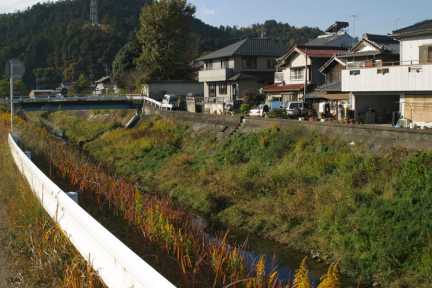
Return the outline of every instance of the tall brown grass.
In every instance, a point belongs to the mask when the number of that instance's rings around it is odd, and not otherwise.
[[[100,288],[104,287],[95,272],[86,264],[85,260],[81,257],[58,227],[53,222],[44,211],[24,180],[15,167],[7,143],[7,135],[9,127],[9,115],[4,113],[0,115],[0,178],[0,204],[3,203],[0,208],[6,210],[7,218],[7,228],[5,232],[9,241],[11,266],[12,274],[21,275],[18,279],[10,279],[10,281],[22,287],[53,287],[76,288]]]
[[[90,161],[73,149],[62,142],[52,138],[44,129],[21,122],[20,127],[20,136],[26,146],[36,153],[48,159],[51,168],[56,171],[84,194],[90,193],[100,206],[107,204],[115,214],[121,215],[124,220],[132,227],[137,228],[148,242],[158,246],[167,254],[175,258],[182,278],[183,287],[236,287],[259,288],[278,288],[289,287],[289,284],[284,284],[279,280],[277,272],[265,273],[266,258],[262,257],[253,268],[248,267],[240,251],[245,247],[228,243],[228,234],[215,240],[208,239],[205,232],[195,224],[194,216],[178,208],[166,197],[145,194],[141,193],[136,184],[128,182],[125,178],[115,176],[107,172],[108,169]],[[67,272],[71,279],[78,279],[78,274]],[[69,287],[79,287],[77,282],[71,280]]]

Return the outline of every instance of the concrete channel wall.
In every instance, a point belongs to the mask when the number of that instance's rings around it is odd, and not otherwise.
[[[13,137],[9,136],[9,146],[17,168],[26,179],[33,192],[49,215],[60,227],[64,233],[79,252],[98,274],[102,281],[110,288],[144,288],[151,287],[172,288],[176,287],[167,280],[113,235],[70,198],[37,167],[17,145]]]
[[[275,127],[284,128],[303,128],[311,130],[327,136],[333,136],[349,143],[367,145],[373,150],[383,148],[398,147],[413,150],[427,150],[432,149],[432,131],[428,130],[423,130],[401,129],[384,126],[348,124],[341,124],[330,122],[315,122],[279,119],[275,119],[253,118],[247,117],[243,119],[239,116],[220,116],[204,114],[199,114],[183,112],[174,112],[158,111],[161,116],[177,121],[181,121],[197,125],[204,124],[222,126],[233,128],[238,127],[238,132],[252,132]]]

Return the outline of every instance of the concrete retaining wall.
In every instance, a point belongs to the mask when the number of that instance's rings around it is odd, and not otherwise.
[[[424,130],[398,129],[386,126],[374,125],[358,125],[340,124],[329,122],[324,123],[281,119],[273,119],[253,118],[245,117],[239,131],[245,133],[276,127],[285,128],[306,128],[328,136],[334,136],[351,143],[368,145],[372,149],[376,149],[394,147],[400,147],[415,150],[427,150],[432,149],[432,131]],[[160,115],[177,121],[181,121],[189,123],[215,125],[233,128],[238,127],[242,120],[241,116],[220,116],[204,114],[199,114],[183,112],[159,112]]]
[[[315,131],[326,136],[334,136],[350,143],[363,144],[367,145],[372,149],[376,149],[390,147],[400,147],[415,150],[425,149],[428,150],[432,148],[432,131],[420,130],[398,129],[384,126],[362,125],[346,125],[333,123],[307,122],[302,122],[293,120],[275,119],[261,119],[247,118],[242,128],[245,132],[255,131],[266,128],[278,127],[283,128],[304,128]]]

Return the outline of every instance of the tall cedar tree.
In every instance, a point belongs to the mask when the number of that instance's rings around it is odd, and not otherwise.
[[[191,32],[191,24],[195,11],[195,7],[187,3],[187,0],[161,0],[150,5],[144,7],[140,16],[140,28],[137,34],[137,38],[138,42],[142,48],[141,54],[137,60],[138,67],[143,76],[143,81],[156,80],[168,80],[181,79],[190,77],[191,73],[190,63],[193,59],[194,55],[194,39]]]

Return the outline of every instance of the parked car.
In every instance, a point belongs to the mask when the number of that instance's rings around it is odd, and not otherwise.
[[[300,101],[295,101],[291,102],[286,103],[286,109],[287,115],[289,118],[308,117],[312,115],[313,115],[313,109],[307,103]]]
[[[249,112],[249,116],[254,117],[263,117],[268,113],[270,109],[269,109],[268,105],[264,104],[260,104],[259,106],[255,108],[250,110]]]

